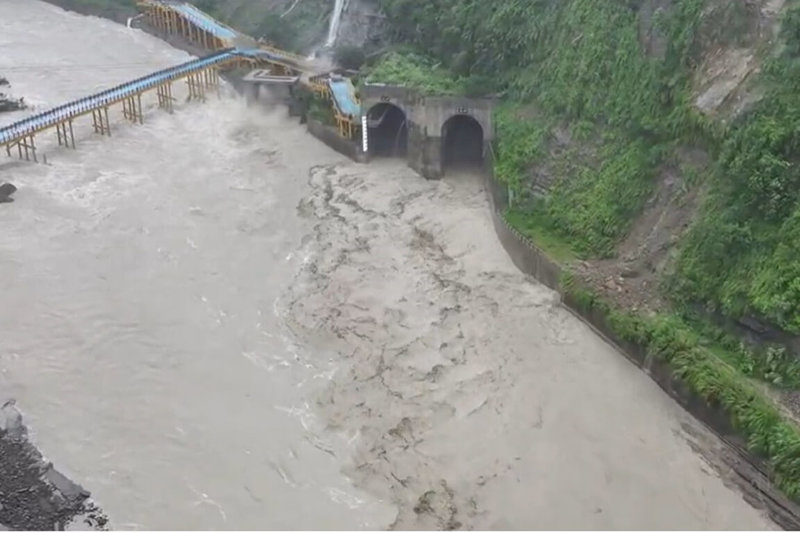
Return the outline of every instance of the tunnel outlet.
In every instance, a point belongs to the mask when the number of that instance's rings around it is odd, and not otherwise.
[[[470,115],[460,114],[451,117],[442,125],[442,170],[446,174],[448,170],[469,169],[478,169],[482,167],[484,158],[483,150],[484,144],[484,134],[483,129],[479,122]]]
[[[369,144],[369,152],[373,155],[379,157],[406,157],[408,150],[408,125],[406,115],[402,109],[390,103],[381,103],[370,108],[367,114],[367,121]]]

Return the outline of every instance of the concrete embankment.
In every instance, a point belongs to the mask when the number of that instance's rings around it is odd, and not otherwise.
[[[618,351],[649,376],[672,398],[718,437],[721,442],[706,441],[705,446],[698,446],[697,450],[720,471],[727,472],[749,502],[767,511],[772,520],[786,530],[800,529],[800,508],[785,496],[770,482],[767,464],[746,449],[746,443],[732,426],[730,414],[723,407],[710,405],[679,378],[668,364],[649,353],[645,347],[622,339],[611,326],[607,313],[583,308],[564,288],[562,282],[567,271],[533,243],[508,224],[502,213],[507,207],[507,198],[503,186],[494,179],[491,157],[489,157],[482,172],[491,209],[493,225],[500,241],[517,268],[561,294],[563,306],[590,326],[600,335],[614,345]]]

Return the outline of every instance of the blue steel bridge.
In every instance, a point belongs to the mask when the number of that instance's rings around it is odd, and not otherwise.
[[[94,132],[110,136],[109,108],[121,103],[124,117],[135,123],[143,123],[141,98],[144,93],[154,90],[157,94],[159,107],[171,112],[173,108],[172,83],[186,79],[190,99],[205,99],[208,91],[218,91],[220,69],[233,66],[252,66],[265,65],[285,73],[313,73],[315,67],[304,58],[258,42],[227,27],[187,2],[167,0],[145,0],[140,4],[154,27],[168,34],[179,35],[194,44],[215,51],[204,57],[162,70],[28,117],[0,129],[0,148],[4,147],[9,156],[15,153],[21,159],[38,161],[35,143],[36,134],[55,129],[59,145],[76,148],[72,122],[81,117],[91,115]],[[351,137],[355,134],[354,125],[360,120],[360,106],[350,80],[329,77],[323,74],[314,76],[309,84],[317,92],[329,97],[341,132]]]

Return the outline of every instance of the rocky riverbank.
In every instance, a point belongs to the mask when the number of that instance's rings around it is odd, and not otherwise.
[[[68,479],[48,462],[29,440],[27,430],[13,400],[8,400],[0,409],[0,529],[25,530],[62,530],[70,524],[84,530],[104,530],[108,520],[104,514],[90,499],[90,493]]]

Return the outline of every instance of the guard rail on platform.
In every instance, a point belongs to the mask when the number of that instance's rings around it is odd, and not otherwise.
[[[79,99],[21,120],[0,129],[0,146],[9,147],[41,131],[52,128],[83,115],[102,109],[140,94],[146,91],[223,64],[230,61],[241,60],[241,55],[235,50],[223,50],[205,57],[159,71],[84,98]]]

